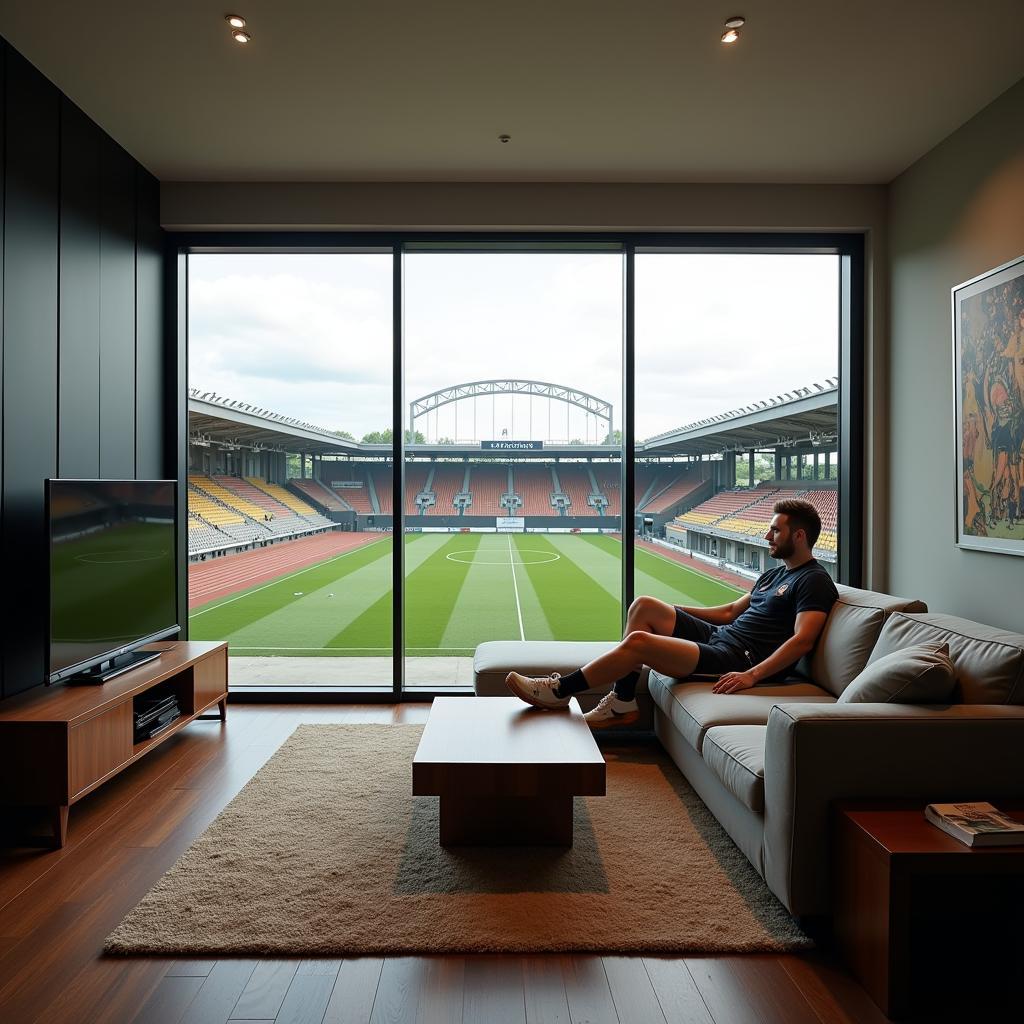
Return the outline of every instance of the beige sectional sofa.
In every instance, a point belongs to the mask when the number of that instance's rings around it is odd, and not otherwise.
[[[660,742],[716,817],[783,903],[793,914],[811,916],[829,913],[829,807],[842,799],[998,800],[1024,797],[1024,636],[947,615],[929,614],[922,602],[840,586],[840,597],[814,650],[790,681],[727,695],[712,694],[711,683],[671,679],[652,671],[643,678],[638,698]],[[957,675],[956,703],[947,706],[837,703],[837,699],[865,665],[895,651],[930,640],[947,641]],[[512,668],[534,674],[572,671],[612,645],[525,641],[485,643],[477,649],[474,666],[477,694],[506,694],[503,675]],[[583,708],[591,707],[600,694],[581,694]]]

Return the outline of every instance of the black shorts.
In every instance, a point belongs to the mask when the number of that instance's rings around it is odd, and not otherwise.
[[[694,674],[720,675],[731,671],[744,672],[752,668],[757,661],[745,652],[729,644],[716,641],[717,627],[693,616],[676,605],[676,620],[673,637],[689,640],[698,646],[700,653]]]

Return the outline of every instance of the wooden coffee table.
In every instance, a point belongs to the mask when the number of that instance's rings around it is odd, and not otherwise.
[[[532,708],[515,697],[437,697],[434,701],[413,762],[413,796],[434,795],[440,796],[440,845],[573,845],[573,796],[605,795],[606,765],[575,698],[564,712]]]

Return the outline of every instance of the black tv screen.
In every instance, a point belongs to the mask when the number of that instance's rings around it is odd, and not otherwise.
[[[47,510],[49,534],[49,633],[47,678],[51,683],[178,631],[176,603],[176,483],[172,481],[97,480],[47,480]]]

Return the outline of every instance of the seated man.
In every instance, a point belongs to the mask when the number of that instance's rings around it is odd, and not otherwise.
[[[813,648],[838,594],[832,579],[811,553],[821,529],[820,517],[811,503],[796,498],[777,501],[765,537],[770,555],[784,563],[760,575],[750,592],[730,604],[709,608],[678,608],[652,597],[638,597],[629,608],[624,639],[612,650],[566,676],[528,677],[511,671],[505,683],[516,696],[538,708],[564,708],[574,693],[615,683],[613,688],[585,718],[593,729],[629,724],[640,716],[634,693],[644,664],[670,677],[684,678],[696,673],[718,676],[713,692],[733,694],[759,683],[782,679],[799,659]]]

